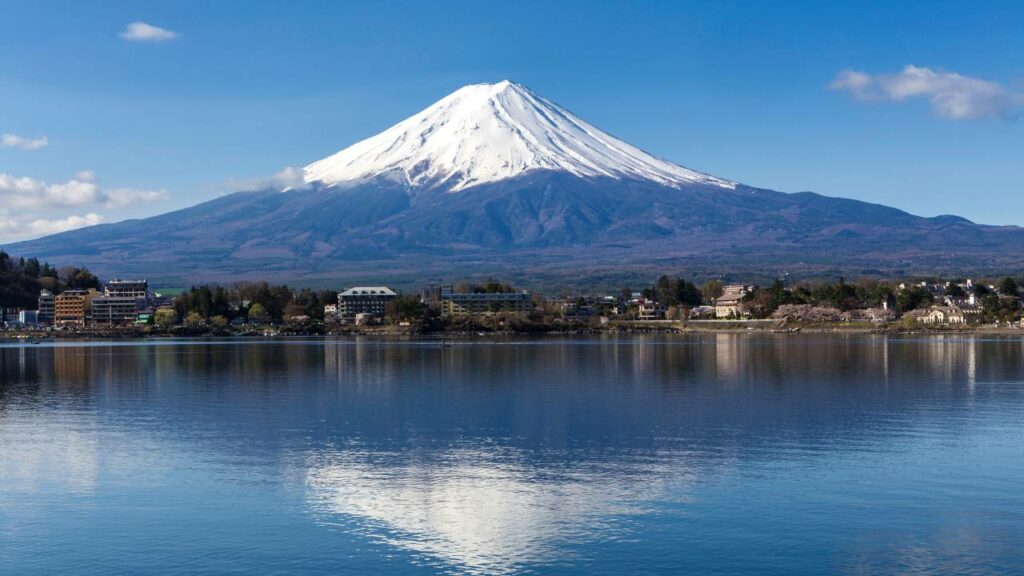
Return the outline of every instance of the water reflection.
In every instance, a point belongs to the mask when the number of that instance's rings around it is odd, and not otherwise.
[[[1024,471],[1024,341],[1017,338],[720,335],[440,343],[352,339],[259,343],[234,341],[0,346],[0,573],[52,572],[73,564],[109,574],[126,556],[105,556],[76,535],[120,529],[118,544],[145,569],[168,539],[193,545],[194,572],[392,573],[413,570],[489,574],[520,572],[629,572],[641,564],[653,573],[784,573],[796,571],[854,573],[956,571],[1019,565],[1024,508],[1016,485]],[[151,522],[170,510],[181,516],[162,531]],[[189,525],[206,525],[211,541],[195,538]],[[224,557],[223,571],[201,563]],[[309,563],[299,567],[284,562],[299,555]]]
[[[572,461],[565,464],[530,462],[530,455],[519,450],[496,448],[449,448],[425,458],[406,453],[369,453],[358,449],[311,454],[307,481],[310,503],[320,522],[337,523],[337,515],[358,520],[372,537],[454,567],[461,573],[501,574],[517,572],[525,563],[544,564],[572,561],[565,551],[567,544],[622,538],[627,517],[645,512],[645,503],[656,501],[682,501],[693,478],[683,464],[626,456],[603,462]]]

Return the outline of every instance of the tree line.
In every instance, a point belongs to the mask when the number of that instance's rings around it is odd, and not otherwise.
[[[36,258],[13,258],[4,251],[0,251],[0,307],[34,309],[37,305],[40,292],[45,289],[57,294],[69,289],[86,289],[99,287],[99,279],[87,269],[70,266],[57,269],[46,263],[42,263]]]

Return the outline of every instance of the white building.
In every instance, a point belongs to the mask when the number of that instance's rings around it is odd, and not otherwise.
[[[718,318],[738,318],[742,316],[746,316],[747,312],[742,302],[747,295],[753,292],[756,287],[744,285],[728,285],[723,287],[723,294],[715,300],[715,316]]]

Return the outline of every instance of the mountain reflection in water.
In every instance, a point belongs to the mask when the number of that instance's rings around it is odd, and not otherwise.
[[[1024,474],[1024,340],[1018,338],[722,335],[684,337],[619,337],[455,342],[447,348],[431,341],[340,340],[74,343],[0,348],[0,573],[22,574],[62,572],[178,574],[215,572],[336,574],[449,573],[881,573],[1021,573],[1024,509],[1017,482]]]

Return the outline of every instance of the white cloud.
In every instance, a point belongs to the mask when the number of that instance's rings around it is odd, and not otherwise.
[[[115,208],[127,206],[140,203],[145,203],[161,201],[167,198],[166,190],[152,190],[128,188],[106,189],[103,193],[106,198],[105,205],[109,208]]]
[[[28,226],[30,233],[34,235],[45,235],[99,224],[103,222],[104,217],[96,213],[89,213],[82,216],[72,215],[62,219],[52,220],[47,220],[41,219],[30,222]]]
[[[176,32],[151,25],[141,21],[136,21],[127,25],[125,29],[120,33],[120,37],[129,41],[156,42],[161,42],[171,40],[180,35]]]
[[[139,204],[162,201],[168,197],[166,191],[131,188],[103,188],[97,183],[95,174],[89,170],[76,172],[75,177],[65,182],[52,184],[28,177],[17,177],[0,172],[0,239],[6,241],[41,236],[97,224],[104,222],[104,216],[92,210],[82,215],[90,208],[100,206],[110,209],[118,209]]]
[[[103,223],[104,217],[96,213],[88,213],[84,215],[71,215],[64,218],[50,220],[44,219],[37,219],[29,221],[5,216],[0,217],[0,238],[11,238],[40,236],[52,234]]]
[[[167,198],[166,191],[129,188],[102,189],[95,181],[95,175],[90,171],[80,171],[75,177],[63,183],[51,184],[28,177],[16,177],[0,172],[0,200],[4,205],[16,208],[69,207],[97,204],[102,204],[109,208],[117,208],[140,203],[158,202]]]
[[[19,148],[23,150],[37,150],[46,147],[49,143],[47,137],[43,136],[36,138],[27,138],[16,134],[8,133],[0,135],[0,146],[6,147]]]
[[[829,84],[828,89],[847,92],[860,101],[902,101],[917,97],[926,98],[937,115],[944,118],[959,120],[999,117],[1010,118],[1024,105],[1024,95],[1010,91],[997,82],[979,79],[951,72],[938,71],[928,68],[909,65],[898,73],[873,75],[855,70],[844,70]]]
[[[58,184],[50,184],[27,177],[17,178],[0,172],[0,196],[6,204],[18,208],[31,208],[45,206],[76,206],[102,202],[105,198],[95,183],[72,179],[67,182]]]

